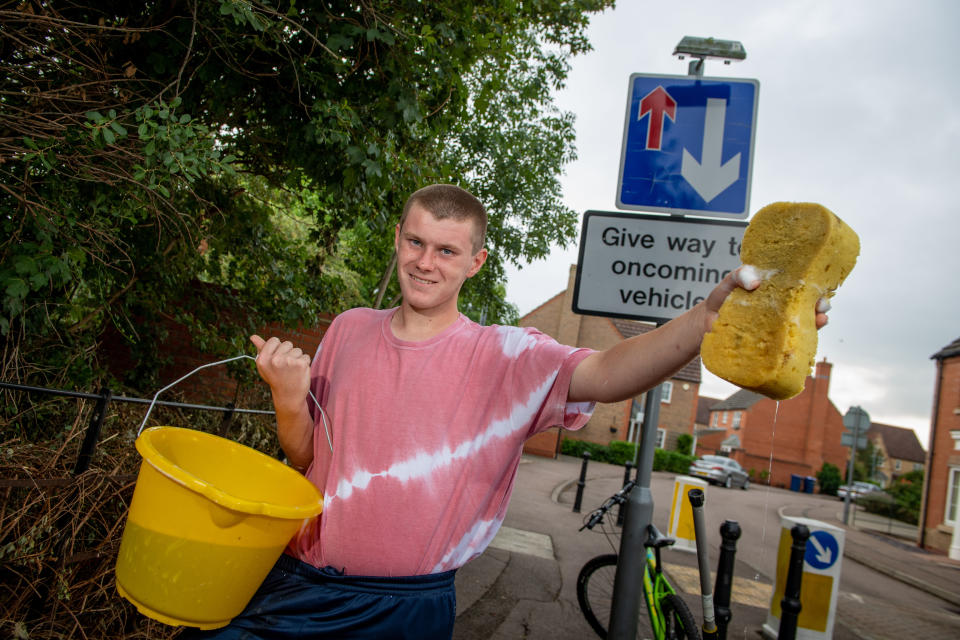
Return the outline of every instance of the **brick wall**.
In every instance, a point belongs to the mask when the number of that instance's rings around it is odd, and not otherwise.
[[[808,465],[787,459],[782,459],[775,456],[772,460],[768,457],[747,454],[743,452],[737,452],[733,457],[748,471],[753,471],[754,482],[758,482],[762,471],[770,471],[768,483],[775,487],[789,488],[792,474],[798,475],[803,477],[814,476],[819,469],[814,469]]]
[[[699,384],[678,380],[673,380],[671,398],[669,403],[661,402],[660,408],[659,427],[665,430],[664,449],[675,450],[678,438],[682,433],[692,435],[692,427],[696,418],[696,408],[699,392]]]
[[[226,358],[200,352],[193,346],[188,328],[168,318],[163,324],[168,336],[157,348],[158,353],[169,357],[172,361],[160,369],[158,389],[140,389],[141,397],[152,397],[158,390],[182,377],[202,365],[216,362]],[[229,369],[225,364],[200,370],[162,395],[160,399],[170,399],[171,393],[188,402],[222,407],[238,398],[238,382],[230,376]],[[312,356],[318,347],[323,335],[334,317],[329,314],[321,314],[315,326],[283,327],[277,324],[270,324],[256,332],[264,338],[275,336],[282,340],[288,340]],[[119,378],[123,371],[133,365],[130,352],[122,343],[119,335],[107,330],[102,339],[101,353],[105,358],[108,368]],[[255,367],[252,361],[240,361],[237,366]],[[255,356],[255,349],[251,343],[245,354]]]
[[[931,550],[948,551],[951,542],[952,528],[944,523],[950,467],[960,466],[960,451],[954,450],[954,442],[950,432],[960,430],[960,355],[937,361],[937,385],[935,390],[933,424],[931,431],[927,457],[927,473],[925,477],[923,516],[922,546]]]
[[[524,447],[524,452],[535,455],[552,458],[559,454],[560,432],[560,427],[553,427],[532,437],[525,442]]]

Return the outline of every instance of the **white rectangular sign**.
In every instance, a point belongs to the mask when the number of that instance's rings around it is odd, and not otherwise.
[[[584,214],[572,311],[582,314],[661,322],[677,317],[703,300],[723,277],[740,265],[739,253],[746,222],[714,219],[691,219],[664,215],[589,211]]]

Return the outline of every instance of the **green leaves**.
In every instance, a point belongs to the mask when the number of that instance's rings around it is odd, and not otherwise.
[[[62,287],[71,280],[70,263],[71,257],[68,252],[58,255],[54,254],[55,248],[51,237],[41,233],[42,242],[28,242],[18,245],[10,257],[10,261],[0,271],[0,291],[4,292],[2,309],[3,313],[0,317],[0,334],[6,335],[9,330],[11,321],[23,312],[25,303],[30,294],[52,287]]]
[[[252,3],[245,0],[221,0],[219,11],[221,15],[227,15],[232,16],[235,24],[240,25],[248,25],[257,31],[262,31],[268,27],[270,23],[268,19],[256,13],[253,9]]]
[[[179,175],[191,184],[203,175],[234,174],[233,156],[223,157],[208,127],[193,120],[189,114],[177,114],[176,109],[183,103],[178,96],[166,104],[162,99],[151,105],[138,108],[135,114],[138,124],[137,131],[139,140],[145,143],[142,148],[143,162],[134,165],[134,180],[146,182],[147,187],[169,198],[174,187],[173,178]]]
[[[107,145],[113,145],[119,139],[127,137],[127,130],[118,120],[117,112],[113,109],[110,109],[106,117],[97,111],[89,111],[84,114],[88,121],[85,125],[90,131],[90,136],[93,141],[101,141]]]

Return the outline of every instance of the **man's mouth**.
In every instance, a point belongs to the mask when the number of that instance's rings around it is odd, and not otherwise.
[[[414,281],[421,284],[430,285],[435,284],[434,282],[426,280],[423,279],[409,273],[409,277]]]

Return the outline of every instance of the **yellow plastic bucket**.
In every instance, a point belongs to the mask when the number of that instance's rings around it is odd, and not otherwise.
[[[212,629],[226,625],[243,610],[294,534],[304,522],[322,512],[322,497],[314,485],[290,467],[249,447],[204,432],[172,427],[155,427],[144,430],[135,443],[143,458],[118,555],[116,574],[117,590],[143,614],[162,623]]]

